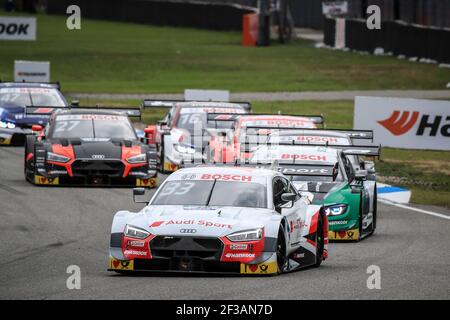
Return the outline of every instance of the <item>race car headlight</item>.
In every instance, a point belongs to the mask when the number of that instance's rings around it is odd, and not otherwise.
[[[128,225],[126,225],[124,233],[125,236],[132,238],[140,239],[144,239],[148,237],[150,234],[150,233],[140,228],[135,227]]]
[[[51,152],[47,152],[47,160],[50,161],[64,163],[68,162],[71,159],[65,156],[61,155]]]
[[[258,228],[258,229],[234,233],[232,234],[227,236],[227,238],[231,241],[235,242],[250,241],[261,240],[262,236],[262,228]]]
[[[13,129],[17,126],[13,123],[8,121],[0,121],[0,128]]]
[[[138,154],[140,155],[133,156],[127,159],[127,162],[131,164],[142,163],[148,162],[147,161],[147,155],[143,153],[144,154]]]
[[[340,215],[346,212],[347,208],[347,205],[333,205],[335,206],[331,206],[325,207],[325,212],[328,217],[328,215],[335,216]]]
[[[174,147],[175,150],[180,153],[194,154],[195,152],[195,148],[189,145],[183,144],[175,144]]]

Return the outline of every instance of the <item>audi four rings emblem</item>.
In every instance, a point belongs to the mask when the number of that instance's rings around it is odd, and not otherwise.
[[[185,234],[187,233],[192,234],[197,232],[197,230],[195,229],[180,229],[180,233],[184,233]]]
[[[96,160],[104,159],[105,157],[105,155],[97,154],[96,155],[92,155],[92,159],[98,159]]]

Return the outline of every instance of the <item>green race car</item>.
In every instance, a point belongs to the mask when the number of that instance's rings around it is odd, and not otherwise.
[[[324,204],[329,222],[329,240],[349,240],[358,241],[372,234],[376,228],[376,211],[371,208],[373,193],[369,191],[369,187],[366,183],[367,172],[363,170],[355,171],[348,156],[357,155],[375,156],[379,154],[379,146],[319,146],[287,144],[280,143],[275,145],[260,145],[255,149],[249,162],[253,164],[275,163],[283,174],[290,177],[295,187],[301,192],[308,195],[313,204]]]

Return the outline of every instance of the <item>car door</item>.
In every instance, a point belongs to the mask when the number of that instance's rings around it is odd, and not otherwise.
[[[349,184],[356,186],[360,188],[361,194],[361,201],[362,215],[363,221],[366,221],[369,213],[370,207],[370,199],[368,187],[363,183],[365,182],[355,180],[355,172],[353,167],[349,159],[342,152],[341,154],[342,161],[348,180]]]
[[[294,246],[299,242],[300,232],[299,228],[297,226],[299,218],[298,214],[299,210],[299,201],[293,201],[292,203],[283,201],[280,196],[284,193],[289,193],[293,192],[296,193],[288,180],[282,177],[275,177],[273,181],[273,199],[275,210],[285,217],[288,225],[285,231],[287,236],[288,244],[288,251],[291,251]]]

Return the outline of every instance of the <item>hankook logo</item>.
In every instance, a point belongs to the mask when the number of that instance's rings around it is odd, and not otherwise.
[[[409,131],[413,127],[417,120],[420,113],[416,111],[412,112],[411,117],[409,111],[403,111],[400,117],[400,111],[395,110],[390,117],[386,119],[381,121],[376,121],[379,123],[393,134],[397,136],[402,135]]]
[[[416,111],[401,111],[395,110],[388,119],[377,121],[380,124],[395,136],[399,136],[408,133],[417,122],[420,114]],[[439,133],[445,137],[450,137],[450,124],[444,122],[450,120],[450,116],[435,115],[434,117],[427,114],[421,114],[420,121],[415,136],[422,136],[428,132],[428,135],[434,137]]]
[[[197,230],[195,229],[180,229],[180,233],[187,234],[192,234],[197,232]]]

